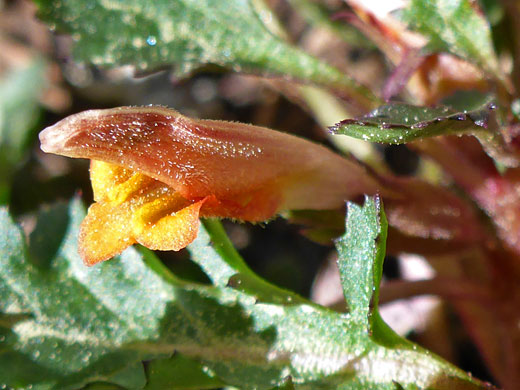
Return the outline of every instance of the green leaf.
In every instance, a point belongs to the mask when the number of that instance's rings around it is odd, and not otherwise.
[[[219,221],[215,219],[204,219],[202,223],[196,240],[191,244],[187,248],[191,255],[191,259],[199,265],[208,276],[214,285],[225,287],[229,283],[229,278],[238,273],[250,273],[252,272],[235,249],[225,233],[224,229]]]
[[[121,65],[130,64],[145,72],[175,63],[177,74],[185,74],[204,64],[214,64],[241,71],[288,77],[325,86],[347,96],[354,97],[362,106],[373,107],[378,100],[370,90],[360,85],[337,69],[309,55],[272,34],[265,26],[249,0],[233,0],[222,2],[207,0],[160,0],[152,2],[144,0],[79,0],[71,1],[55,0],[49,1],[37,0],[42,18],[59,31],[71,33],[75,43],[74,54],[76,59],[98,65]]]
[[[174,356],[168,359],[158,359],[149,363],[147,369],[147,377],[148,381],[145,390],[162,390],[166,389],[173,390],[191,390],[214,389],[222,387],[226,384],[207,373],[202,365],[179,354],[175,354]]]
[[[79,224],[85,213],[76,200],[70,206],[68,219],[62,220],[67,231],[60,248],[46,268],[36,268],[28,259],[28,253],[21,230],[12,223],[5,209],[0,210],[0,233],[3,238],[0,244],[0,309],[5,315],[28,314],[10,328],[0,327],[0,339],[2,343],[0,358],[0,377],[5,384],[16,388],[34,385],[60,389],[75,388],[90,381],[105,381],[115,383],[130,389],[142,388],[145,381],[144,371],[139,361],[158,355],[153,353],[143,353],[130,348],[122,348],[122,344],[138,337],[146,337],[155,334],[158,324],[152,320],[151,314],[161,310],[160,302],[155,298],[156,306],[145,308],[139,299],[146,297],[153,299],[160,281],[149,279],[154,274],[142,264],[124,270],[116,263],[96,269],[89,269],[83,266],[77,252],[77,239]],[[132,262],[139,257],[134,249],[123,254],[121,261]],[[58,221],[52,214],[62,212],[58,205],[40,216]],[[150,286],[143,285],[138,294],[131,294],[132,290],[139,287],[134,283],[150,281]],[[119,289],[128,293],[124,296],[111,294]],[[48,229],[50,239],[57,232],[53,229]]]
[[[344,236],[335,243],[338,251],[338,265],[343,291],[349,307],[349,315],[365,330],[368,340],[367,344],[374,342],[378,347],[384,347],[378,350],[390,361],[395,358],[394,364],[402,364],[408,367],[416,365],[426,365],[428,360],[432,364],[442,368],[443,372],[427,384],[421,384],[419,379],[421,375],[417,376],[418,382],[409,384],[410,376],[403,381],[395,377],[391,380],[392,385],[380,381],[378,389],[435,389],[439,388],[460,389],[478,389],[487,386],[478,384],[461,372],[457,374],[451,370],[445,362],[397,335],[382,319],[378,310],[379,289],[382,276],[382,268],[385,255],[388,224],[384,212],[382,202],[379,196],[370,197],[366,196],[363,207],[351,202],[347,203],[347,222]],[[377,370],[381,367],[379,362],[374,362],[373,370]],[[406,356],[410,349],[419,354]],[[362,389],[362,385],[351,387]]]
[[[441,51],[449,52],[466,60],[477,64],[492,76],[496,75],[501,73],[493,47],[490,26],[477,2],[470,0],[457,0],[451,1],[433,0],[429,1],[417,0],[411,0],[402,13],[403,20],[409,23],[410,27],[426,36],[430,40],[429,46]]]
[[[30,133],[37,121],[40,109],[38,99],[45,85],[45,62],[38,58],[26,67],[13,69],[5,73],[0,81],[0,204],[8,203],[9,183],[13,168],[21,159],[29,144]]]
[[[32,263],[41,267],[48,267],[50,263],[57,253],[65,236],[69,217],[69,207],[65,202],[61,202],[52,206],[41,209],[38,216],[36,226],[29,236],[29,245],[28,250]]]
[[[452,366],[405,341],[396,342],[384,335],[389,332],[382,322],[373,320],[376,313],[372,311],[369,332],[366,322],[359,322],[359,313],[366,312],[370,294],[360,295],[353,290],[349,298],[357,313],[342,314],[305,302],[290,305],[258,302],[254,294],[222,286],[208,286],[183,282],[171,274],[149,250],[142,254],[131,248],[117,258],[91,268],[84,267],[77,253],[77,236],[80,222],[85,213],[78,201],[70,203],[65,237],[56,254],[46,267],[36,267],[28,261],[25,242],[21,229],[14,224],[5,209],[0,210],[0,309],[3,314],[0,320],[0,384],[16,388],[51,389],[73,389],[93,382],[115,384],[132,390],[146,386],[141,361],[150,361],[148,368],[156,368],[155,374],[148,370],[149,386],[183,379],[166,376],[168,365],[174,373],[177,360],[165,360],[175,352],[198,365],[186,361],[181,365],[194,371],[195,380],[213,380],[240,388],[272,389],[293,384],[294,389],[395,389],[398,382],[404,389],[433,388],[483,388],[480,384]],[[367,265],[358,270],[358,282],[376,286],[380,272],[382,248],[367,252]],[[375,228],[373,209],[366,217],[369,201],[362,211],[366,225],[380,231],[378,246],[384,239],[385,225]],[[361,254],[345,239],[337,243],[343,253],[353,253],[359,261]],[[349,214],[353,225],[360,210]],[[359,247],[369,247],[358,234]],[[367,237],[373,242],[375,232]],[[214,245],[219,235],[212,235]],[[377,213],[378,222],[385,218]],[[201,370],[207,377],[202,379]]]
[[[487,154],[500,164],[506,167],[520,167],[520,153],[509,145],[502,135],[500,128],[501,107],[497,111],[493,96],[479,93],[475,91],[460,91],[444,101],[445,106],[430,107],[416,106],[404,103],[391,103],[380,107],[366,115],[355,119],[346,119],[329,128],[333,133],[349,136],[367,141],[391,144],[400,144],[409,142],[419,139],[444,135],[473,135],[479,140]]]
[[[258,301],[285,304],[307,302],[296,294],[273,285],[256,275],[247,265],[235,249],[226,234],[220,222],[216,219],[204,219],[196,240],[187,248],[191,255],[191,259],[199,265],[215,285],[223,287],[229,286],[241,291],[247,292],[254,296]]]
[[[457,110],[448,106],[428,107],[416,106],[404,103],[392,103],[382,106],[362,117],[355,119],[345,119],[329,129],[333,132],[373,142],[396,144],[410,142],[417,139],[442,135],[457,134],[476,134],[485,132],[490,121],[492,112],[495,106],[487,95],[483,100],[479,101],[477,105],[464,110]]]
[[[377,308],[379,286],[382,275],[382,266],[385,255],[386,246],[387,222],[382,207],[381,201],[379,197],[372,198],[366,197],[364,206],[361,207],[353,203],[348,204],[347,222],[345,235],[337,241],[337,247],[339,258],[338,263],[342,285],[351,316],[359,319],[368,330],[368,322],[371,311],[370,304]]]
[[[345,234],[336,244],[339,257],[338,264],[342,286],[349,309],[350,314],[371,336],[373,340],[389,347],[401,346],[406,347],[410,345],[408,341],[401,338],[387,326],[381,318],[378,311],[379,293],[385,255],[388,224],[383,208],[382,202],[379,196],[371,197],[366,196],[363,207],[349,201],[347,209],[347,220]]]

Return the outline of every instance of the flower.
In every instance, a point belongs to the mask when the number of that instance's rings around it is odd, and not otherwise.
[[[85,264],[92,265],[115,256],[135,242],[156,250],[181,250],[196,238],[199,227],[199,217],[218,217],[253,222],[266,221],[285,210],[309,209],[314,210],[341,208],[346,200],[364,193],[374,194],[377,190],[377,181],[367,174],[361,165],[338,156],[324,147],[291,135],[256,126],[230,122],[190,119],[171,109],[149,106],[86,111],[66,118],[40,132],[41,149],[46,152],[92,160],[90,171],[95,203],[90,207],[80,229],[79,250]]]

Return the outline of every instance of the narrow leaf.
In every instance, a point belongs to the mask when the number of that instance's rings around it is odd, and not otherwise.
[[[501,132],[500,115],[500,110],[496,110],[493,96],[472,91],[464,93],[460,92],[445,100],[446,106],[429,107],[417,106],[404,103],[391,103],[380,107],[365,116],[354,119],[346,119],[329,128],[333,133],[346,135],[368,141],[392,144],[398,144],[410,142],[419,139],[444,135],[472,135],[477,138],[488,155],[497,162],[507,167],[520,167],[520,154],[514,144],[508,143]]]
[[[215,285],[223,287],[229,286],[241,291],[248,292],[255,297],[258,301],[285,304],[301,303],[305,301],[296,294],[273,285],[256,275],[247,265],[233,246],[219,221],[215,219],[205,219],[202,224],[197,239],[188,247],[192,260],[199,265]]]
[[[397,335],[383,320],[379,314],[378,307],[379,289],[382,276],[382,268],[385,254],[387,231],[388,226],[384,211],[379,196],[370,197],[366,196],[363,207],[350,202],[348,204],[346,231],[344,236],[336,242],[338,253],[338,265],[344,293],[352,320],[358,323],[365,329],[369,341],[384,347],[384,353],[389,360],[395,359],[394,364],[403,364],[408,366],[428,364],[425,362],[431,359],[431,364],[446,367],[444,362],[413,344]],[[475,389],[482,388],[469,377],[452,372],[448,369],[431,381],[426,386],[419,383],[407,383],[410,378],[405,375],[401,379],[394,377],[390,383],[380,382],[378,389],[421,389],[426,388]],[[372,367],[375,377],[381,366],[375,361]],[[366,384],[362,381],[352,385],[354,389],[362,389]],[[419,354],[407,354],[411,350]]]
[[[377,301],[379,286],[382,274],[382,265],[385,254],[387,223],[382,207],[380,197],[366,197],[362,208],[354,203],[348,203],[347,221],[345,235],[337,243],[339,258],[338,264],[344,293],[352,316],[360,319],[368,329],[368,320],[371,300],[377,308]]]
[[[88,0],[65,1],[61,0],[46,1],[38,0],[41,17],[59,31],[71,33],[75,43],[74,53],[77,60],[108,66],[129,64],[144,72],[174,64],[178,75],[187,73],[204,64],[214,64],[240,71],[290,77],[298,80],[320,84],[352,97],[362,105],[372,108],[377,99],[370,90],[360,85],[337,69],[307,54],[272,34],[265,26],[248,0],[235,0],[220,2],[205,0],[155,1],[151,3],[145,0],[114,1]]]
[[[460,135],[465,133],[470,134],[486,131],[492,111],[496,106],[488,99],[472,110],[456,110],[447,106],[429,107],[423,107],[402,103],[393,103],[382,106],[360,118],[343,120],[330,128],[333,132],[373,142],[396,144],[406,143],[418,139],[443,135],[456,134]]]

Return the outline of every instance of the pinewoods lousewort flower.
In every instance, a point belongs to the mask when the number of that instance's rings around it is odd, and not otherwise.
[[[341,208],[346,200],[364,193],[374,194],[379,184],[357,163],[340,157],[324,147],[294,136],[260,127],[232,122],[190,119],[173,110],[161,107],[123,107],[114,109],[88,111],[73,115],[42,131],[40,135],[41,147],[45,152],[92,160],[90,171],[95,203],[90,207],[81,228],[79,240],[80,253],[86,264],[90,265],[109,259],[136,242],[149,248],[161,250],[181,250],[196,238],[199,227],[199,217],[218,217],[253,222],[265,221],[285,210],[312,209],[316,210]]]

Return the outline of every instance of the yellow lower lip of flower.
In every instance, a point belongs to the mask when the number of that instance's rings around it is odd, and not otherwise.
[[[81,226],[79,241],[79,251],[86,265],[92,265],[110,258],[120,253],[129,246],[139,243],[153,250],[181,250],[196,238],[200,224],[199,217],[217,217],[253,221],[264,221],[272,217],[276,211],[280,201],[274,186],[266,190],[257,190],[228,199],[221,200],[212,195],[201,198],[188,199],[167,185],[146,175],[115,164],[92,160],[90,171],[95,203],[89,208],[88,213]]]
[[[87,216],[81,226],[79,241],[80,253],[86,265],[92,265],[115,256],[134,243],[139,243],[151,249],[178,251],[186,246],[196,238],[199,226],[199,213],[207,198],[196,201],[189,201],[162,183],[138,173],[133,173],[129,170],[109,163],[94,161],[91,166],[91,175],[96,202],[89,208]]]

